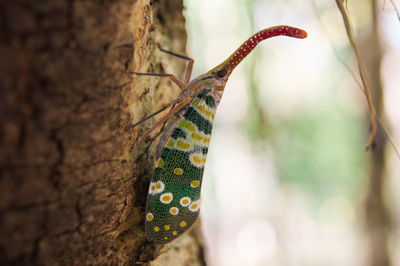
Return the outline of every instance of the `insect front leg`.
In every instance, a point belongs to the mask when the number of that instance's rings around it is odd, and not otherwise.
[[[176,76],[172,74],[154,73],[152,73],[130,72],[133,74],[146,76],[150,76],[167,77],[174,82],[177,86],[183,90],[185,90],[185,85],[187,85],[190,81],[191,74],[193,69],[194,60],[192,58],[182,55],[173,52],[168,50],[164,49],[158,43],[158,48],[163,52],[181,59],[187,60],[189,61],[188,65],[186,69],[185,78],[183,82],[176,77]]]
[[[158,120],[152,127],[147,130],[140,136],[132,147],[132,151],[138,143],[139,143],[148,135],[155,129],[163,124],[171,117],[185,107],[191,100],[190,98],[185,98],[174,106],[175,107],[172,107],[170,111]]]
[[[190,82],[190,80],[191,74],[193,69],[194,59],[191,58],[183,55],[178,54],[168,50],[163,49],[160,45],[159,43],[158,46],[158,47],[160,50],[161,51],[168,54],[182,59],[190,61],[189,62],[186,71],[185,78],[183,84],[186,85]]]
[[[180,112],[186,104],[187,105],[190,101],[190,97],[184,97],[186,90],[186,86],[190,81],[190,79],[193,67],[194,61],[193,59],[186,56],[175,53],[164,49],[158,43],[158,48],[163,52],[176,57],[189,61],[186,71],[184,81],[179,80],[175,75],[171,74],[156,73],[152,73],[130,72],[133,74],[140,76],[146,76],[167,77],[177,85],[182,91],[178,98],[172,101],[157,111],[148,116],[144,118],[138,122],[128,127],[128,130],[130,130],[141,123],[171,107],[171,110],[149,129],[142,135],[138,139],[133,146],[131,150],[139,143],[149,134],[156,128],[163,124],[162,129],[159,131],[161,132],[164,127],[166,122],[171,116]],[[157,133],[156,138],[157,136],[162,133]]]
[[[155,155],[157,160],[160,157],[162,150],[164,147],[166,142],[179,121],[180,115],[174,115],[177,117],[171,118],[170,117],[170,121],[164,121],[164,122],[160,129],[150,140],[150,142],[152,142],[156,139],[161,135],[162,135],[160,138],[156,147],[156,151]]]
[[[177,85],[181,90],[185,90],[185,84],[181,81],[174,75],[172,74],[154,73],[147,73],[135,72],[131,72],[129,73],[141,76],[150,76],[163,77],[167,77]]]

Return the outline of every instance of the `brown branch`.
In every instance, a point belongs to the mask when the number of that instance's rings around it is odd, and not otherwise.
[[[371,123],[371,131],[367,142],[366,149],[369,149],[374,142],[375,137],[377,128],[376,117],[376,111],[373,102],[370,83],[369,83],[364,65],[358,49],[358,47],[355,41],[353,32],[348,13],[346,9],[342,0],[336,0],[337,5],[342,15],[346,30],[350,43],[352,46],[356,56],[359,70],[360,77],[363,85],[363,90],[366,97],[367,102],[369,110],[369,114]]]
[[[346,62],[340,57],[338,52],[333,43],[332,37],[330,35],[328,30],[322,20],[317,6],[316,5],[315,1],[313,0],[312,2],[312,6],[322,27],[325,31],[329,40],[330,40],[331,46],[335,56],[338,60],[347,70],[350,73],[354,80],[362,91],[364,92],[364,90],[363,86],[359,80],[358,79],[356,74]],[[394,139],[389,131],[386,126],[382,118],[378,114],[376,115],[378,123],[381,125],[383,130],[395,152],[398,158],[400,159],[400,150]]]

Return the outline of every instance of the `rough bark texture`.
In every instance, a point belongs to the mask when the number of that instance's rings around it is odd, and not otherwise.
[[[147,188],[154,163],[154,143],[146,142],[129,154],[130,147],[139,134],[155,120],[149,121],[128,132],[125,127],[157,109],[180,92],[170,82],[156,78],[132,77],[128,71],[157,72],[171,72],[181,77],[186,63],[156,50],[156,41],[167,49],[184,53],[186,39],[181,1],[119,0],[110,1],[46,0],[38,1],[19,0],[0,2],[0,107],[1,113],[0,150],[0,265],[104,265],[146,263],[154,265],[189,265],[204,264],[200,240],[196,229],[163,249],[149,244],[144,235],[144,208]]]

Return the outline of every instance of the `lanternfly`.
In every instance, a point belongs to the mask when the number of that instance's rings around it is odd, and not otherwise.
[[[190,81],[193,64],[193,59],[164,50],[160,47],[161,51],[189,61],[184,81],[180,80],[172,74],[157,74],[133,72],[134,74],[167,77],[183,90],[178,98],[169,103],[160,110],[131,126],[131,128],[170,107],[169,112],[160,118],[158,122],[145,132],[138,141],[142,139],[157,127],[163,125],[164,130],[157,147],[156,155],[158,159],[149,188],[145,218],[145,227],[146,235],[149,240],[159,244],[170,242],[180,236],[192,226],[199,215],[201,186],[204,167],[206,160],[216,108],[220,101],[227,81],[234,68],[253,50],[258,43],[268,38],[281,35],[298,38],[305,38],[308,34],[303,30],[287,26],[276,26],[259,31],[242,44],[227,60],[208,72]]]

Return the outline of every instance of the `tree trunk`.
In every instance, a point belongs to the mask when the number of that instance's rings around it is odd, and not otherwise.
[[[158,265],[204,265],[202,246],[198,232],[194,230],[164,248],[164,253],[155,260],[161,248],[148,243],[144,234],[144,209],[149,181],[154,163],[154,144],[147,141],[130,153],[130,148],[136,139],[154,120],[141,124],[131,132],[126,131],[127,126],[151,113],[177,95],[180,91],[169,82],[160,78],[134,77],[129,71],[172,73],[182,77],[186,62],[157,51],[155,43],[160,43],[164,48],[184,54],[186,39],[181,0],[156,1],[144,0],[68,1],[44,0],[40,1],[19,0],[0,3],[0,87],[1,128],[0,138],[0,265],[80,265],[113,264],[128,265],[139,263]]]
[[[366,227],[368,238],[368,265],[375,266],[391,266],[391,261],[389,251],[390,219],[390,213],[385,204],[384,190],[385,182],[385,149],[387,140],[382,128],[379,123],[373,149],[371,151],[368,188],[366,202],[365,200]],[[372,91],[374,99],[374,103],[377,113],[380,117],[384,117],[384,112],[383,95],[381,77],[381,64],[383,55],[379,40],[379,12],[381,12],[381,8],[375,1],[371,0],[371,29],[366,39],[363,43],[362,49],[372,87]]]

